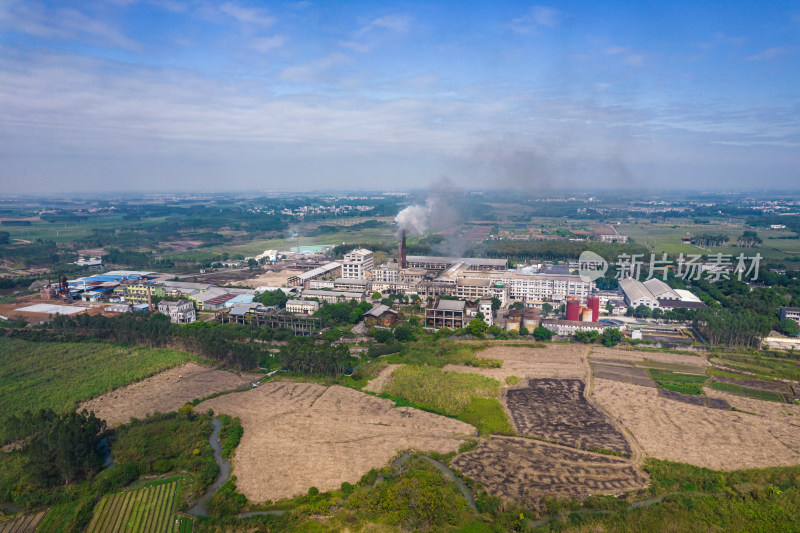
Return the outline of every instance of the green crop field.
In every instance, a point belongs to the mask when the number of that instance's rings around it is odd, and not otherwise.
[[[73,410],[81,400],[85,400],[185,362],[197,357],[188,353],[174,350],[139,347],[121,347],[103,343],[49,343],[0,338],[0,403],[3,417],[23,411],[50,408],[58,412]],[[0,423],[0,440],[3,436],[2,422]]]
[[[703,375],[681,373],[651,368],[650,367],[649,372],[652,378],[660,388],[690,395],[703,395],[702,386],[708,380],[707,376]]]
[[[182,520],[175,516],[180,490],[180,482],[173,481],[168,483],[154,484],[141,489],[105,496],[95,507],[92,519],[85,531],[89,533],[100,533],[122,531],[134,533],[191,531],[191,520]],[[189,522],[188,529],[185,522]]]

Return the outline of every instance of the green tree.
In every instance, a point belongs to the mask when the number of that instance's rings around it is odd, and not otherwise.
[[[395,339],[399,342],[407,342],[413,339],[413,334],[411,329],[407,326],[400,326],[394,329],[394,335]]]
[[[533,330],[533,336],[535,340],[540,341],[550,341],[554,334],[551,330],[541,325]]]
[[[649,318],[652,312],[650,308],[643,304],[639,304],[641,305],[637,306],[633,314],[635,317],[642,318]]]
[[[260,295],[259,300],[264,306],[275,306],[280,309],[284,308],[289,298],[287,294],[282,289],[277,289],[273,291],[266,291]]]
[[[519,333],[520,336],[526,336],[530,334],[529,330],[524,326],[520,326]]]
[[[601,338],[602,344],[607,347],[612,347],[618,344],[622,341],[623,337],[622,333],[618,329],[614,328],[606,328]]]
[[[486,332],[487,326],[483,320],[479,318],[475,318],[471,320],[467,326],[467,330],[471,333],[470,334],[476,337],[484,337]]]
[[[664,314],[664,310],[660,308],[656,308],[652,310],[652,315],[651,313],[652,318],[658,319],[663,318]]]
[[[781,320],[776,324],[774,329],[779,332],[785,335],[795,335],[800,333],[800,325],[792,319],[786,318]]]
[[[372,298],[375,300],[380,300],[382,297],[381,293],[376,291],[372,294]]]
[[[549,314],[552,313],[553,309],[553,306],[549,303],[544,303],[542,306],[542,310],[545,314]]]
[[[576,331],[574,335],[576,341],[586,344],[590,344],[599,338],[600,336],[599,332],[595,330],[588,331]]]
[[[500,299],[496,297],[492,297],[491,302],[491,306],[493,311],[495,311],[499,310],[502,304],[501,300]]]
[[[523,302],[521,302],[517,301],[519,302],[515,302],[508,308],[511,310],[521,310],[525,307]]]

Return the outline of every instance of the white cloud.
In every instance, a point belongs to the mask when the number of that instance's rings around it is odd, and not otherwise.
[[[395,14],[393,15],[387,15],[379,17],[371,21],[360,29],[358,31],[355,35],[362,36],[376,30],[386,30],[397,33],[404,33],[410,28],[411,18],[407,16]]]
[[[117,29],[106,23],[72,8],[57,8],[51,10],[33,2],[18,2],[13,0],[0,5],[0,21],[9,28],[41,38],[62,40],[71,39],[135,51],[139,51],[143,48],[140,43],[126,36]]]
[[[308,83],[309,82],[323,82],[327,81],[329,71],[335,68],[351,63],[352,59],[348,56],[340,52],[334,52],[329,55],[311,62],[292,66],[285,69],[280,73],[280,78],[296,82]]]
[[[783,55],[793,53],[793,49],[786,46],[779,46],[775,47],[769,48],[755,54],[750,55],[743,58],[747,61],[756,61],[773,60]]]
[[[622,57],[623,63],[630,66],[641,67],[645,64],[645,56],[628,48],[620,46],[611,46],[605,49],[605,53],[609,55]]]
[[[272,26],[275,22],[275,18],[269,15],[265,9],[253,8],[245,7],[233,2],[226,2],[219,6],[219,10],[223,13],[233,18],[244,25],[260,26],[265,28]]]
[[[526,14],[521,17],[513,19],[508,26],[514,32],[522,35],[533,33],[537,28],[544,27],[554,27],[559,23],[562,17],[562,13],[555,9],[544,6],[538,5],[532,7]]]
[[[287,36],[277,35],[270,37],[261,37],[252,39],[250,43],[251,47],[261,53],[266,53],[274,49],[282,47],[287,42]]]

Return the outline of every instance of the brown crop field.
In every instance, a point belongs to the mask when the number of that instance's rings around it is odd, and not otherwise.
[[[762,418],[788,424],[800,428],[800,405],[767,401],[745,397],[705,387],[704,392],[708,397],[723,400],[739,410],[757,415]]]
[[[203,398],[215,393],[236,390],[249,385],[252,381],[262,378],[262,374],[239,374],[207,368],[194,363],[190,363],[162,372],[139,382],[131,384],[80,404],[78,408],[96,412],[96,416],[105,420],[110,425],[126,424],[131,417],[142,418],[151,413],[175,411],[185,404],[197,398]]]
[[[461,472],[483,485],[490,494],[524,502],[537,503],[539,498],[545,496],[583,499],[590,495],[605,494],[618,495],[645,487],[648,478],[629,461],[621,458],[583,451],[529,439],[509,437],[493,437],[473,450],[454,458],[453,465]]]
[[[587,401],[583,394],[584,382],[577,379],[530,379],[527,387],[504,390],[504,401],[509,411],[516,430],[520,435],[533,436],[566,445],[585,449],[600,448],[631,455],[631,447],[622,432],[596,407]]]
[[[670,365],[693,367],[705,367],[709,366],[706,356],[700,353],[696,356],[663,352],[647,352],[628,349],[616,348],[593,347],[590,356],[591,362],[603,362],[610,360],[618,362],[623,361],[634,363],[644,362],[645,366],[650,363],[654,363],[653,366]]]
[[[800,464],[800,427],[755,414],[717,409],[681,402],[661,395],[657,389],[597,378],[594,383],[593,400],[630,431],[647,456],[722,470]],[[714,392],[712,397],[725,399],[735,406],[758,400],[748,400]],[[780,404],[775,403],[774,409],[785,408]]]
[[[266,383],[247,392],[224,395],[202,403],[197,408],[204,411],[209,409],[241,418],[244,434],[235,454],[233,472],[237,477],[237,488],[254,503],[290,497],[306,492],[312,485],[322,491],[339,488],[343,481],[355,483],[371,469],[384,466],[400,451],[410,449],[446,453],[456,450],[463,441],[476,435],[475,428],[460,421],[406,407],[394,407],[394,402],[340,386],[325,387],[321,384],[279,381]]]
[[[502,362],[502,368],[482,368],[460,365],[447,365],[443,369],[463,372],[478,373],[505,382],[506,377],[514,375],[523,379],[530,378],[584,378],[586,373],[584,358],[585,346],[576,344],[551,344],[541,348],[531,348],[508,346],[496,346],[476,353],[477,358],[498,360]]]

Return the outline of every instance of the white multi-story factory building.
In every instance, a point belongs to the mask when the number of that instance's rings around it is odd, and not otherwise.
[[[344,259],[342,263],[342,278],[359,279],[366,279],[366,273],[373,270],[374,264],[374,253],[368,249],[358,248],[344,255]]]

